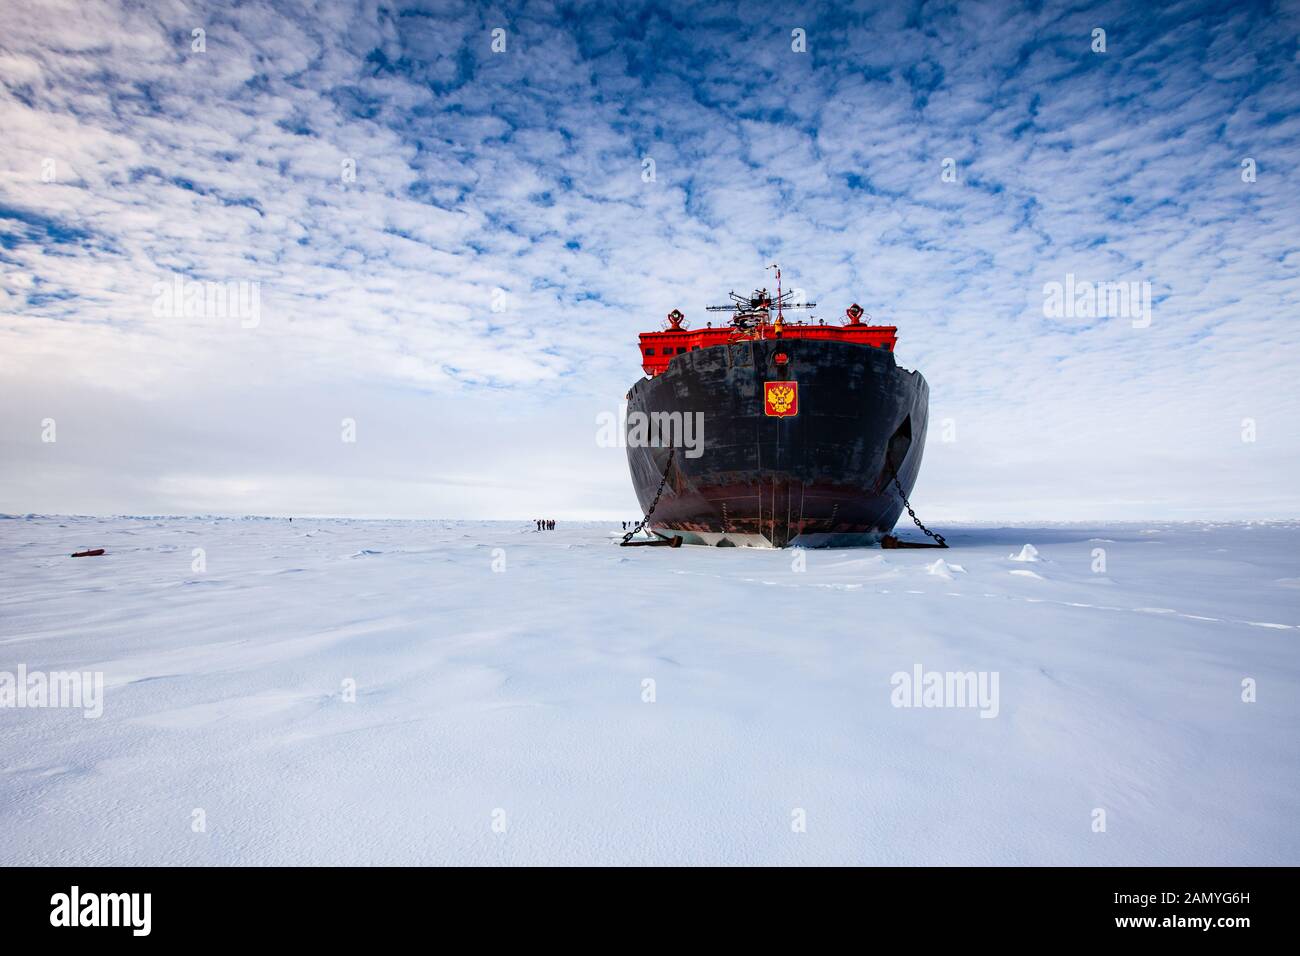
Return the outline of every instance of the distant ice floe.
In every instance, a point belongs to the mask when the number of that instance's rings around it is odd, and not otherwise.
[[[1009,572],[1012,575],[1031,578],[1039,580],[1043,580],[1042,576],[1033,571],[1025,569],[1016,569]],[[1029,559],[1033,561],[1037,559]]]
[[[1040,559],[1038,550],[1031,544],[1026,543],[1018,554],[1008,556],[1010,560],[1024,562],[1038,562]]]

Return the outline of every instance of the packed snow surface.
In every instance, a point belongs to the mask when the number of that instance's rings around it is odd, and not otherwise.
[[[0,707],[0,864],[612,863],[1139,864],[1300,864],[1300,524],[1185,524],[943,529],[953,549],[930,551],[616,548],[609,524],[568,525],[547,533],[513,523],[383,522],[336,520],[69,518],[0,519],[0,673],[102,672],[103,716],[70,707]],[[922,699],[927,674],[972,675],[971,696]],[[72,552],[101,546],[105,557],[71,559]]]

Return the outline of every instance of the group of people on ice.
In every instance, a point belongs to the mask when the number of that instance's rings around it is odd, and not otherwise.
[[[536,531],[549,530],[554,530],[556,525],[556,519],[535,519],[536,527]]]

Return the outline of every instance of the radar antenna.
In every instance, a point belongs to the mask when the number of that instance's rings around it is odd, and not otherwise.
[[[783,321],[785,310],[805,310],[816,306],[815,302],[792,302],[793,291],[783,291],[779,267],[769,266],[777,270],[777,295],[771,295],[766,288],[757,289],[748,296],[739,295],[733,291],[729,292],[732,304],[707,306],[706,311],[732,313],[731,324],[739,330],[751,330],[768,323],[773,306],[776,308],[778,324]]]

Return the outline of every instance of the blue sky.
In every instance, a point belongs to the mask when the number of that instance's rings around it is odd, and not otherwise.
[[[830,321],[854,300],[900,329],[899,360],[930,380],[932,432],[915,498],[937,520],[1300,516],[1300,189],[1300,15],[1295,4],[795,4],[9,3],[0,9],[0,510],[16,513],[297,513],[433,517],[636,516],[622,450],[597,447],[596,415],[614,409],[640,372],[635,338],[675,307],[702,324],[704,306],[761,283],[774,260]],[[1149,282],[1152,319],[1045,317],[1043,287],[1070,274],[1088,282]],[[157,286],[173,279],[258,284],[260,319],[156,314]],[[356,442],[340,440],[342,419],[355,421]]]

